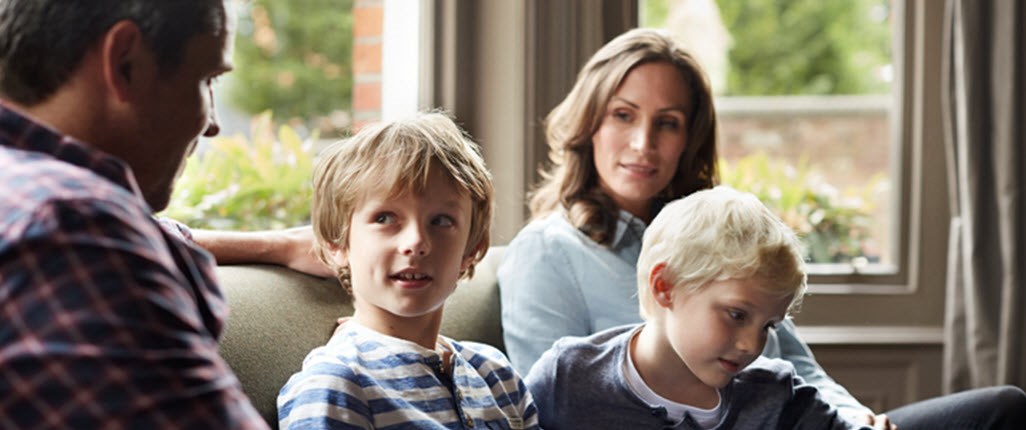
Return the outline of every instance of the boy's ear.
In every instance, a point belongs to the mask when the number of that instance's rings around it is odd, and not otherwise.
[[[475,254],[471,254],[462,258],[459,272],[462,277],[470,267],[474,260]]]
[[[334,244],[332,244],[330,248],[332,257],[338,265],[340,267],[348,267],[348,256],[345,248]]]
[[[460,268],[460,272],[461,276],[466,272],[475,261],[475,259],[481,251],[483,244],[478,244],[474,249],[469,252],[462,258]]]
[[[664,261],[655,265],[650,272],[649,281],[650,291],[657,303],[664,308],[669,308],[672,304],[672,300],[673,284],[666,279],[666,269],[667,265]]]

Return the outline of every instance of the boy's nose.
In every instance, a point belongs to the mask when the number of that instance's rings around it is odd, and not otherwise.
[[[425,233],[421,227],[417,225],[410,225],[403,234],[403,239],[401,243],[401,253],[406,256],[426,256],[430,251],[430,244]]]
[[[751,354],[761,350],[763,339],[764,339],[761,330],[746,330],[738,336],[736,340],[736,348],[741,352],[745,354]]]

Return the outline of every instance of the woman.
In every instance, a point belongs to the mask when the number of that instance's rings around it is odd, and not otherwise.
[[[664,203],[717,183],[716,120],[707,78],[695,60],[664,34],[654,30],[636,29],[621,35],[601,48],[583,67],[571,92],[546,118],[552,165],[530,201],[532,220],[510,243],[498,272],[506,351],[517,370],[524,373],[555,340],[563,336],[584,336],[613,326],[639,322],[635,269],[644,229]],[[952,422],[945,413],[966,420],[966,427],[995,428],[1004,420],[1021,419],[1026,397],[1016,387],[1000,387],[956,394],[907,406],[890,414],[905,428],[941,428]],[[763,355],[787,359],[804,379],[818,388],[823,396],[843,414],[861,422],[893,427],[885,415],[876,415],[825,374],[805,344],[797,338],[793,324],[787,321],[769,336]]]
[[[546,118],[552,167],[530,201],[533,220],[510,244],[498,273],[502,297],[506,349],[514,364],[523,372],[558,338],[567,335],[585,335],[620,324],[639,321],[634,269],[644,228],[664,202],[710,187],[717,181],[716,120],[708,83],[696,61],[662,34],[649,30],[636,30],[622,35],[601,48],[583,68],[571,92]]]

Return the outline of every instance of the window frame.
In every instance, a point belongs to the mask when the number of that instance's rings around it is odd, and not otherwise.
[[[497,206],[492,245],[507,244],[527,220],[524,195],[538,179],[538,170],[547,155],[543,132],[543,117],[569,90],[579,69],[595,49],[619,33],[637,25],[637,1],[531,0],[524,2],[478,2],[474,0],[438,0],[433,7],[435,49],[431,96],[423,105],[440,106],[454,112],[458,120],[481,143],[486,160],[495,175]],[[949,213],[941,103],[941,57],[944,14],[944,3],[925,0],[899,0],[903,25],[895,48],[896,98],[892,132],[898,144],[892,146],[899,171],[894,174],[898,245],[897,270],[894,274],[853,273],[810,276],[810,294],[798,319],[802,325],[843,327],[871,325],[885,332],[894,327],[940,327],[943,322],[945,270]]]

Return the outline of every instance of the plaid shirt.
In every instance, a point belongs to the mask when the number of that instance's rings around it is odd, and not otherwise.
[[[128,167],[119,160],[36,123],[0,104],[0,343],[0,428],[252,429],[267,428],[242,391],[238,381],[218,354],[217,342],[228,309],[214,278],[212,257],[183,238],[183,230],[162,228],[151,214]]]

